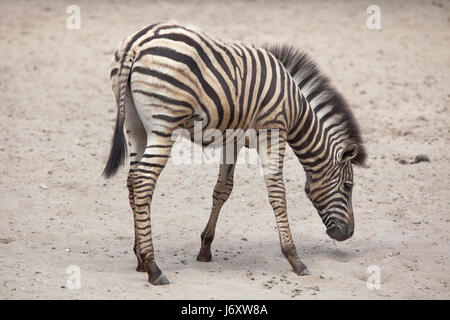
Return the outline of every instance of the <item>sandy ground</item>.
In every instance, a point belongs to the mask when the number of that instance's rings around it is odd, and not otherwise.
[[[296,2],[233,2],[131,1],[126,5],[118,1],[76,1],[81,9],[81,30],[66,29],[67,8],[73,1],[4,1],[0,1],[0,45],[2,56],[0,63],[0,172],[0,299],[38,298],[43,299],[179,299],[183,298],[224,299],[348,299],[450,298],[450,215],[450,128],[450,1],[380,1],[382,30],[369,30],[366,26],[368,1]],[[145,274],[135,272],[132,217],[128,204],[124,168],[113,180],[105,181],[100,175],[107,157],[115,116],[115,104],[108,77],[110,58],[119,41],[142,26],[167,18],[196,26],[215,35],[256,44],[283,42],[297,45],[311,54],[350,102],[362,129],[369,153],[369,169],[355,168],[354,204],[357,230],[351,239],[342,243],[333,242],[325,233],[320,219],[303,192],[304,176],[302,168],[290,151],[285,166],[289,214],[293,236],[302,259],[313,273],[307,277],[296,277],[281,254],[274,218],[260,171],[256,165],[240,165],[237,169],[233,194],[224,207],[218,224],[211,263],[200,263],[195,260],[200,244],[199,236],[208,219],[212,192],[218,171],[218,165],[169,165],[160,178],[153,204],[152,218],[157,261],[172,284],[164,287],[153,287],[147,283]],[[369,290],[366,284],[370,265],[379,266],[381,281],[379,290]],[[69,289],[68,266],[79,266],[81,273],[81,289]],[[418,154],[428,155],[430,162],[407,164]]]

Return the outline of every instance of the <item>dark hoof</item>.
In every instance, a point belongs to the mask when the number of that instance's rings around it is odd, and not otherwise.
[[[311,275],[311,272],[307,269],[309,268],[305,268],[304,270],[297,274],[300,276],[304,276]]]
[[[152,283],[154,285],[168,285],[169,283],[168,279],[167,279],[158,267],[155,262],[149,262],[146,264],[146,268],[148,275],[148,282]]]
[[[152,280],[150,276],[148,281],[154,285],[158,285],[156,286],[163,285],[168,285],[170,283],[168,279],[162,273],[154,280]]]
[[[294,269],[294,271],[297,275],[302,276],[312,275],[311,274],[311,273],[307,267],[303,264],[298,268]]]
[[[197,261],[202,262],[210,262],[212,258],[211,252],[209,251],[204,250],[200,250],[200,252],[197,257]]]

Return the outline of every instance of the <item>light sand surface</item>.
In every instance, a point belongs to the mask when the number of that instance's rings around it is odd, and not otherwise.
[[[179,299],[183,298],[226,299],[351,299],[450,298],[449,236],[450,226],[450,1],[376,1],[381,9],[381,31],[369,30],[366,25],[368,1],[207,1],[75,1],[81,7],[81,30],[68,30],[66,9],[73,1],[0,1],[0,124],[0,299]],[[169,165],[160,177],[152,207],[153,232],[158,264],[172,283],[168,286],[156,287],[149,285],[145,274],[135,272],[136,263],[132,248],[134,233],[126,186],[126,168],[110,181],[100,177],[107,157],[117,109],[109,80],[109,61],[119,42],[141,26],[168,19],[195,26],[214,35],[257,45],[280,42],[295,45],[309,52],[350,103],[361,126],[369,155],[368,168],[356,168],[353,201],[356,223],[355,234],[350,240],[338,243],[331,240],[313,207],[304,194],[304,171],[291,152],[287,155],[285,170],[289,216],[294,239],[301,257],[313,274],[306,277],[297,277],[281,254],[274,216],[268,201],[264,181],[257,165],[241,165],[236,168],[234,189],[220,216],[213,248],[213,262],[196,262],[201,233],[208,219],[213,188],[217,177],[218,165]],[[381,290],[369,290],[366,285],[367,267],[377,265],[381,273]],[[66,269],[73,264],[81,269],[81,289],[68,289]],[[401,165],[400,160],[412,161],[417,154],[426,154],[431,162]]]

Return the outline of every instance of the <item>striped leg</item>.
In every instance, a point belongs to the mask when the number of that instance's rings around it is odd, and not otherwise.
[[[136,250],[137,236],[136,220],[135,201],[133,182],[133,175],[138,166],[139,160],[141,158],[146,146],[147,140],[147,135],[142,123],[138,115],[132,98],[128,89],[125,98],[125,103],[127,107],[125,109],[125,120],[124,125],[126,132],[126,138],[128,146],[130,163],[130,168],[127,180],[127,185],[129,192],[129,201],[133,214],[135,237],[133,248],[133,250],[137,257],[138,263],[136,271],[141,272],[146,272],[145,268]]]
[[[287,259],[291,265],[295,273],[299,275],[305,275],[310,274],[306,266],[301,261],[299,257],[294,243],[292,238],[287,215],[287,207],[285,193],[285,189],[283,177],[283,163],[286,145],[286,140],[282,135],[279,140],[267,142],[267,151],[265,155],[260,152],[264,170],[264,176],[266,184],[268,190],[269,200],[274,212],[279,235],[282,253]]]
[[[135,198],[133,184],[133,172],[136,172],[138,162],[136,161],[137,157],[136,158],[137,154],[133,152],[134,153],[130,153],[130,169],[128,174],[127,185],[129,192],[129,200],[130,206],[133,212],[134,227],[135,233],[135,238],[133,248],[133,250],[137,258],[138,263],[136,271],[140,272],[144,272],[146,271],[141,259],[136,250],[138,236],[137,232],[136,217],[135,202]]]
[[[213,196],[213,204],[209,220],[204,230],[201,235],[201,248],[197,258],[198,261],[205,262],[210,262],[212,257],[211,250],[211,245],[214,238],[216,225],[220,211],[223,205],[227,200],[232,192],[235,164],[239,150],[235,148],[234,151],[234,163],[228,165],[225,161],[226,158],[224,152],[224,156],[220,166],[218,179],[215,186]]]
[[[147,139],[147,146],[141,159],[131,177],[134,192],[136,239],[136,249],[137,255],[142,261],[144,267],[148,274],[149,282],[155,285],[162,285],[170,283],[158,267],[155,261],[153,244],[152,239],[150,211],[152,198],[157,180],[168,160],[173,142],[170,137],[163,136],[152,132]]]

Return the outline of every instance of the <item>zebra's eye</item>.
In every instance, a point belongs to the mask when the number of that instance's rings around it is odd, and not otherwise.
[[[352,182],[344,182],[343,185],[344,190],[347,192],[351,191],[353,184]]]

